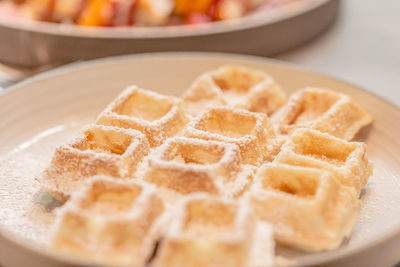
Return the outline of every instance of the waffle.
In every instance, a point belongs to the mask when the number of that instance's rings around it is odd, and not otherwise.
[[[273,266],[274,258],[273,254],[274,242],[272,236],[272,230],[269,225],[262,222],[257,222],[248,205],[242,201],[226,200],[203,193],[187,196],[178,206],[176,212],[160,246],[156,257],[153,266],[185,266],[189,267],[202,266]]]
[[[181,107],[180,100],[176,98],[161,95],[147,90],[141,89],[135,86],[131,86],[124,91],[100,114],[96,124],[116,126],[118,127],[138,130],[146,134],[151,147],[156,147],[163,143],[167,137],[175,136],[185,125],[189,121]]]
[[[84,129],[78,137],[57,149],[50,165],[39,178],[45,190],[58,199],[66,202],[59,212],[52,245],[58,251],[93,263],[117,265],[186,266],[258,266],[273,265],[273,244],[270,224],[274,230],[273,236],[280,244],[306,251],[334,250],[350,235],[360,204],[359,196],[372,173],[373,165],[368,159],[365,143],[350,141],[361,127],[371,122],[371,117],[355,104],[350,97],[323,89],[303,89],[291,96],[286,105],[284,95],[268,75],[245,68],[228,66],[204,74],[197,79],[181,98],[165,96],[133,86],[122,92],[99,116],[96,123]],[[98,174],[106,177],[90,178]]]
[[[359,130],[373,121],[372,117],[359,107],[349,96],[324,89],[316,88],[307,88],[298,91],[290,97],[287,104],[278,112],[274,114],[274,123],[276,123],[281,133],[286,134],[291,133],[294,129],[301,128],[311,128],[347,140],[352,140]]]
[[[281,151],[275,159],[278,162],[300,166],[313,167],[330,171],[336,173],[339,180],[343,185],[351,186],[359,193],[366,184],[369,178],[372,174],[373,165],[368,159],[366,151],[366,144],[357,142],[350,142],[310,129],[297,129],[282,147]]]
[[[253,171],[252,167],[241,164],[240,152],[237,146],[233,144],[181,137],[176,137],[170,139],[148,157],[148,167],[144,174],[144,180],[155,184],[160,187],[164,187],[174,191],[180,194],[188,194],[196,192],[206,192],[212,194],[221,194],[232,197],[236,197],[240,195],[247,189],[251,182]]]
[[[100,174],[121,178],[131,177],[136,170],[137,164],[149,153],[149,146],[145,135],[136,130],[117,128],[117,127],[97,125],[91,125],[82,131],[81,134],[70,142],[57,148],[50,165],[44,172],[40,180],[44,188],[59,200],[64,201],[68,198],[70,194],[81,186],[83,181],[89,177]]]
[[[279,163],[268,163],[259,169],[255,177],[255,182],[251,189],[251,203],[259,219],[273,224],[276,239],[283,244],[309,251],[316,251],[333,249],[339,247],[344,237],[349,236],[355,221],[360,203],[358,196],[354,189],[340,184],[337,174],[313,168],[293,166]]]
[[[59,252],[67,255],[71,255],[90,263],[98,263],[110,265],[133,266],[142,265],[149,259],[153,252],[154,245],[160,234],[159,226],[165,209],[162,201],[157,194],[156,188],[149,184],[137,181],[133,182],[119,181],[109,177],[100,176],[92,179],[73,194],[70,201],[58,210],[58,219],[54,227],[52,241],[53,247]]]
[[[197,115],[208,108],[223,105],[228,105],[236,108],[240,108],[255,112],[261,112],[270,115],[286,103],[286,98],[285,94],[272,78],[266,74],[262,72],[247,68],[238,66],[224,66],[214,70],[200,75],[189,88],[182,97],[184,101],[184,106],[187,113],[193,115]]]
[[[265,114],[251,112],[241,109],[236,109],[229,107],[221,107],[219,108],[213,108],[201,114],[188,124],[184,134],[185,136],[209,140],[213,140],[222,142],[235,144],[239,146],[243,163],[248,164],[257,165],[267,160],[271,161],[280,149],[281,139],[277,135],[272,125]]]

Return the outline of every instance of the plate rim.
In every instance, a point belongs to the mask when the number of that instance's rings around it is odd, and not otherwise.
[[[130,55],[116,56],[103,58],[82,62],[74,62],[34,76],[20,82],[0,92],[0,98],[10,94],[30,84],[70,73],[82,69],[88,69],[103,65],[112,64],[117,64],[122,61],[130,61],[143,58],[168,58],[166,57],[174,58],[191,57],[224,58],[236,59],[287,68],[295,71],[319,76],[329,80],[333,80],[347,85],[357,90],[362,91],[392,107],[400,114],[400,106],[369,90],[363,87],[336,77],[312,70],[306,67],[280,60],[250,55],[245,55],[229,53],[209,52],[158,52],[156,53],[145,53]],[[308,258],[309,255],[305,256],[304,265],[315,265],[326,264],[345,259],[380,246],[396,239],[400,239],[400,227],[388,232],[372,241],[354,248],[343,250],[333,250],[322,258],[314,257]],[[78,261],[58,254],[54,252],[26,245],[26,243],[13,237],[5,232],[0,225],[0,238],[3,238],[21,249],[27,250],[33,253],[66,263],[75,265],[84,263],[82,261]]]
[[[162,39],[167,38],[190,37],[227,33],[241,31],[264,26],[281,22],[300,16],[330,3],[335,3],[339,4],[341,0],[313,0],[312,3],[307,4],[307,6],[296,11],[289,12],[289,13],[272,18],[268,18],[257,15],[250,14],[233,20],[212,22],[207,24],[192,26],[188,25],[143,27],[139,26],[131,27],[112,28],[108,27],[92,27],[53,23],[37,21],[33,21],[28,19],[12,19],[0,16],[0,27],[11,28],[11,29],[57,36],[62,36],[86,38],[113,39]]]

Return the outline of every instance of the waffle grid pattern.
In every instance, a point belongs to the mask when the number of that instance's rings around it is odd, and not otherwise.
[[[127,88],[100,114],[96,122],[84,129],[77,138],[57,148],[52,161],[39,179],[44,189],[57,199],[66,202],[57,212],[57,222],[54,226],[52,245],[59,252],[79,258],[90,263],[118,265],[187,266],[236,266],[273,265],[275,242],[294,248],[307,251],[331,250],[339,247],[344,239],[350,236],[361,202],[358,197],[372,174],[373,164],[368,160],[365,143],[351,141],[361,128],[372,122],[372,118],[348,96],[322,88],[304,88],[287,98],[278,84],[266,73],[240,66],[225,66],[200,75],[180,98],[162,95],[134,86]]]

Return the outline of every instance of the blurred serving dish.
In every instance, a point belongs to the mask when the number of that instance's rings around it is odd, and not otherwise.
[[[15,16],[37,20],[59,23],[68,23],[85,26],[110,26],[108,27],[142,25],[146,26],[163,25],[197,24],[239,18],[255,12],[262,12],[264,16],[273,16],[282,15],[297,9],[302,9],[316,0],[198,0],[194,1],[186,0],[78,0],[0,0],[5,15]]]
[[[333,22],[338,10],[339,0],[283,0],[255,1],[221,0],[215,1],[205,0],[199,1],[169,0],[111,1],[107,0],[85,1],[75,0],[41,1],[43,0],[14,1],[0,0],[0,37],[8,41],[0,43],[0,62],[27,67],[35,67],[47,64],[58,64],[77,60],[132,53],[160,51],[216,51],[263,55],[271,55],[295,47],[320,33]]]

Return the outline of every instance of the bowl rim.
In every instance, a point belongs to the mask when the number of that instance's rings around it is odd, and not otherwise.
[[[49,71],[36,75],[16,84],[9,88],[0,92],[0,98],[4,96],[9,95],[30,84],[84,69],[88,69],[103,65],[112,64],[117,64],[122,61],[129,61],[142,58],[148,58],[167,57],[171,58],[190,57],[230,58],[241,59],[245,61],[277,66],[306,74],[316,75],[328,80],[336,81],[363,92],[383,102],[400,113],[400,106],[397,105],[376,94],[353,83],[348,82],[330,75],[326,75],[319,72],[311,70],[301,66],[275,59],[265,58],[258,56],[227,53],[211,52],[158,52],[156,53],[145,53],[130,55],[117,56],[91,60],[84,62],[77,62],[65,65]],[[356,247],[345,250],[336,250],[307,255],[302,259],[302,264],[306,266],[311,265],[329,264],[373,249],[396,239],[400,239],[400,227],[391,230],[376,239]],[[37,255],[46,257],[51,260],[55,260],[65,264],[80,265],[85,264],[85,262],[75,260],[46,249],[30,246],[23,241],[12,237],[12,235],[5,232],[0,225],[0,243],[2,238],[20,249],[21,249]]]
[[[262,16],[262,9],[261,11],[246,15],[240,18],[224,21],[220,21],[196,25],[161,26],[147,27],[142,26],[128,27],[96,27],[80,26],[68,24],[60,24],[47,22],[35,21],[27,19],[11,19],[8,17],[0,16],[0,27],[3,27],[12,29],[51,35],[87,38],[114,39],[157,39],[181,37],[192,37],[199,36],[220,34],[238,31],[242,31],[267,25],[281,22],[305,14],[332,2],[340,0],[306,0],[310,2],[303,7],[274,17]]]

